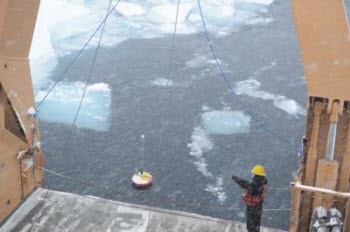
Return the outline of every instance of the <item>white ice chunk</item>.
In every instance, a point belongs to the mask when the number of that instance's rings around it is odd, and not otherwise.
[[[74,118],[80,102],[85,87],[85,83],[79,82],[66,84],[59,84],[47,98],[40,108],[40,118],[45,121],[62,123],[70,125]],[[104,83],[96,83],[88,86],[86,92],[76,125],[80,127],[92,129],[100,131],[105,131],[109,129],[110,125],[111,103],[111,91],[109,86]],[[37,95],[37,100],[39,101],[48,93],[45,91],[40,91]]]
[[[33,81],[36,92],[50,85],[51,83],[50,77],[57,64],[58,59],[80,49],[105,16],[107,5],[105,1],[63,0],[43,0],[41,3],[30,56]],[[101,46],[114,46],[128,39],[153,38],[165,36],[173,32],[177,5],[175,1],[165,0],[152,0],[154,1],[135,2],[137,1],[120,2],[113,13],[109,16]],[[202,0],[202,5],[204,17],[209,32],[219,36],[225,36],[239,29],[240,25],[247,24],[263,24],[271,22],[270,18],[261,18],[259,12],[266,9],[274,0]],[[180,3],[177,30],[177,34],[186,34],[197,33],[203,30],[197,4],[189,0],[185,0]],[[98,40],[96,36],[89,44],[88,48],[96,46]],[[16,46],[10,41],[6,41],[7,45]]]
[[[272,4],[274,0],[242,0],[240,1],[251,3],[261,4],[268,5]]]
[[[211,112],[206,112],[202,115],[201,122],[204,129],[208,132],[214,134],[228,135],[232,134],[243,133],[248,133],[250,130],[250,117],[239,111],[209,111]]]
[[[151,83],[151,84],[156,86],[165,87],[174,86],[174,82],[172,80],[163,78],[158,78],[154,79]]]
[[[117,11],[120,12],[123,16],[128,17],[137,15],[141,15],[146,13],[144,9],[139,5],[134,3],[128,2],[121,2],[118,4]]]
[[[274,101],[274,105],[279,108],[292,115],[301,114],[301,115],[305,115],[306,113],[305,109],[304,109],[295,101],[287,98],[283,96],[279,96],[281,97],[277,97]]]
[[[295,100],[290,99],[285,96],[278,95],[270,93],[265,91],[259,90],[261,83],[254,79],[250,79],[242,81],[236,83],[235,88],[235,93],[239,95],[240,95],[244,94],[249,96],[252,97],[264,100],[271,100],[276,107],[286,112],[287,113],[296,117],[299,115],[305,116],[306,112],[304,108],[299,105]]]
[[[71,1],[51,0],[46,0],[41,2],[34,34],[30,54],[30,58],[31,70],[35,89],[39,89],[43,86],[49,84],[47,79],[51,72],[57,66],[57,55],[54,47],[52,43],[53,39],[52,34],[55,28],[59,23],[72,20],[74,18],[78,18],[82,22],[84,22],[83,17],[89,14],[89,10],[81,4],[78,4]],[[76,30],[79,27],[71,27],[71,32]],[[91,25],[86,24],[86,27]]]
[[[186,62],[186,66],[189,68],[192,68],[205,66],[212,65],[216,65],[216,60],[212,59],[209,59],[209,58],[203,55],[199,55],[197,53],[194,58]],[[222,63],[219,59],[218,62],[221,66]]]
[[[174,24],[175,23],[175,19],[177,7],[177,4],[162,4],[164,5],[159,5],[152,7],[149,11],[148,15],[148,19],[152,21],[154,24],[154,22],[161,23],[170,23]],[[179,8],[178,23],[180,24],[184,22],[190,11],[194,6],[194,4],[190,3],[182,3],[184,4],[180,4]]]

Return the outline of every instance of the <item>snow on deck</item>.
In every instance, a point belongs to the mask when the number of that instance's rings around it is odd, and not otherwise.
[[[230,232],[246,231],[244,223],[226,221],[183,212],[166,210],[114,201],[88,196],[84,196],[67,193],[38,189],[26,200],[6,222],[0,229],[1,232],[24,232],[28,231],[39,232],[57,232],[55,231],[66,232],[70,231],[79,232],[88,232],[92,231],[105,232],[154,232],[175,231],[192,232],[196,231],[205,232],[217,232],[221,231]],[[262,232],[277,232],[281,230],[263,228]]]

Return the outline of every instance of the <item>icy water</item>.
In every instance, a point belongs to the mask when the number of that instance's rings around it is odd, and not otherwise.
[[[168,67],[169,52],[171,37],[127,39],[121,43],[100,49],[93,74],[89,93],[76,128],[66,147],[63,147],[70,127],[66,124],[74,118],[73,112],[79,100],[80,86],[86,80],[94,49],[88,49],[71,69],[59,91],[43,105],[41,121],[41,140],[46,159],[46,168],[77,179],[79,183],[46,173],[45,184],[50,189],[97,196],[129,202],[185,211],[230,220],[244,221],[244,206],[241,200],[242,191],[231,179],[231,175],[236,175],[249,179],[251,167],[259,163],[266,167],[269,183],[262,224],[277,228],[288,229],[290,201],[289,183],[298,167],[298,157],[294,149],[266,133],[247,113],[246,109],[267,126],[292,143],[299,143],[303,134],[305,122],[305,105],[307,95],[289,2],[276,0],[260,13],[273,19],[266,24],[245,23],[236,30],[225,31],[226,35],[211,36],[223,69],[246,108],[242,107],[232,95],[218,73],[203,33],[190,33],[177,36],[172,67]],[[141,168],[140,134],[145,134],[145,154],[144,169],[154,174],[154,186],[145,192],[132,189],[130,180],[134,170]],[[75,52],[59,57],[54,73],[60,73],[74,56]],[[36,88],[39,95],[45,93],[45,88],[41,86]],[[70,103],[63,106],[64,98],[71,99]]]

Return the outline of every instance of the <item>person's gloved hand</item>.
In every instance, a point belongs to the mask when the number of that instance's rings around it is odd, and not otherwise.
[[[239,178],[236,176],[232,175],[232,180],[237,180]]]

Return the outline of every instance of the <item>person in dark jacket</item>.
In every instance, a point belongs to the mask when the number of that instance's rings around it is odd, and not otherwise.
[[[260,224],[262,213],[263,207],[263,203],[266,192],[266,188],[267,182],[265,170],[262,165],[256,165],[251,171],[253,176],[251,183],[236,176],[232,176],[232,178],[240,187],[244,189],[243,200],[247,206],[246,217],[246,223],[248,232],[260,232]]]

